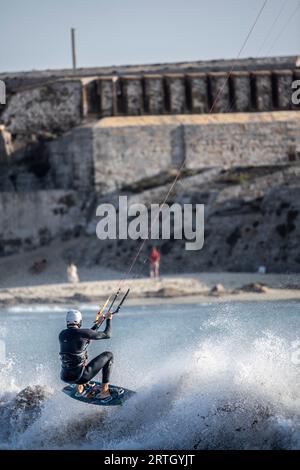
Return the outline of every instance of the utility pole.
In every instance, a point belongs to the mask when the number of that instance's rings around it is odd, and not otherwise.
[[[73,70],[77,69],[76,68],[76,52],[75,35],[75,28],[71,28],[71,37],[72,55],[72,60]]]

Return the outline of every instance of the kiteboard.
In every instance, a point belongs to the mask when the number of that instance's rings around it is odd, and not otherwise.
[[[111,397],[100,400],[97,396],[100,392],[102,383],[95,381],[91,382],[91,386],[84,391],[84,393],[80,394],[77,392],[77,388],[76,384],[70,384],[64,387],[62,391],[70,397],[82,402],[95,405],[106,406],[112,406],[121,405],[127,400],[135,394],[136,392],[125,388],[113,385],[109,385]]]

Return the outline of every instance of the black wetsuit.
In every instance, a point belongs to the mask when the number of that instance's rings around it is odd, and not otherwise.
[[[113,353],[106,351],[96,357],[87,364],[87,347],[91,340],[96,340],[107,339],[111,337],[111,320],[106,320],[106,327],[103,332],[99,332],[94,329],[82,329],[75,327],[70,327],[62,331],[59,336],[60,348],[60,355],[62,363],[61,378],[64,382],[71,383],[84,384],[91,380],[102,368],[102,383],[109,383],[110,373],[113,357]]]

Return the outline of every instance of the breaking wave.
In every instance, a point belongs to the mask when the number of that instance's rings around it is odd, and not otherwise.
[[[300,449],[300,402],[299,369],[291,360],[291,349],[290,340],[277,332],[266,329],[249,337],[246,325],[236,316],[224,313],[199,322],[201,337],[184,348],[176,347],[159,362],[155,359],[145,372],[137,359],[136,370],[129,364],[117,373],[117,383],[135,389],[138,393],[121,407],[104,408],[83,404],[69,398],[60,392],[61,385],[58,381],[51,385],[48,374],[41,374],[38,386],[33,383],[21,391],[15,379],[16,364],[11,360],[1,371],[0,424],[0,444],[2,448],[41,449],[156,449]],[[134,343],[136,357],[144,355],[145,339]],[[161,342],[159,346],[163,350],[166,346]]]

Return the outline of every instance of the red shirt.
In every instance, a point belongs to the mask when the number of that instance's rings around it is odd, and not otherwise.
[[[160,254],[157,249],[153,248],[151,251],[150,256],[149,258],[151,263],[154,263],[160,261]]]

